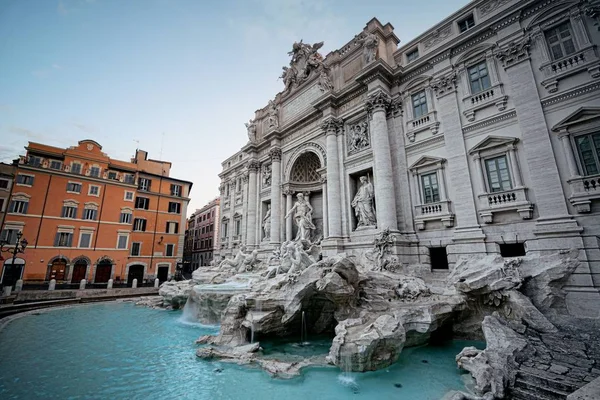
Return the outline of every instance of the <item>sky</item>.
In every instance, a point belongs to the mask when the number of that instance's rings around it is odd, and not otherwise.
[[[148,151],[149,158],[172,161],[171,176],[193,182],[188,215],[217,196],[222,162],[247,143],[245,123],[283,88],[280,68],[289,63],[288,53],[294,41],[323,42],[322,55],[341,47],[359,33],[373,16],[384,24],[390,22],[403,45],[467,4],[467,0],[190,0],[0,0],[0,161],[8,162],[26,153],[24,147],[30,141],[61,147],[73,146],[83,139],[95,139],[112,159],[129,160],[137,148]]]

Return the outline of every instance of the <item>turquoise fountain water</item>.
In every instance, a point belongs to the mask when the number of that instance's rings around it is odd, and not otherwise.
[[[387,369],[369,373],[344,375],[336,367],[306,369],[301,377],[286,381],[271,378],[261,370],[224,363],[203,361],[196,358],[194,340],[203,334],[216,333],[219,328],[182,322],[180,311],[163,311],[138,307],[125,303],[108,303],[62,309],[24,317],[11,322],[0,332],[0,399],[7,399],[224,399],[317,399],[322,400],[345,399],[383,399],[438,400],[449,390],[464,388],[453,358],[464,346],[474,343],[454,342],[442,347],[406,348],[397,364]],[[268,357],[277,358],[286,354],[307,355],[328,352],[327,341],[317,338],[303,347],[295,343],[276,342],[264,344]]]

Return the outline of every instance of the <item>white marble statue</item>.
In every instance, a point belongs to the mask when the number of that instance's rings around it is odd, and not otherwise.
[[[262,176],[262,181],[263,187],[270,187],[271,185],[272,175],[271,166],[267,165],[263,167]]]
[[[369,64],[377,58],[377,54],[378,40],[377,36],[373,33],[368,33],[358,38],[358,42],[363,44],[363,57],[365,64]]]
[[[264,235],[263,240],[267,240],[270,239],[271,221],[271,205],[267,203],[267,210],[264,217],[263,218],[262,223],[262,227],[264,231]]]
[[[267,112],[268,114],[267,120],[268,128],[271,129],[275,129],[279,127],[278,113],[279,109],[272,100],[270,100],[269,103]]]
[[[310,204],[304,197],[303,193],[298,193],[296,202],[292,208],[288,212],[285,216],[286,219],[294,213],[294,219],[298,228],[298,232],[295,241],[306,240],[310,242],[311,230],[317,229],[316,228],[312,221],[312,216],[313,208]]]
[[[236,256],[232,259],[225,259],[221,261],[218,267],[220,269],[224,269],[227,267],[232,267],[237,270],[237,273],[240,273],[252,270],[255,264],[259,262],[258,257],[258,252],[259,251],[255,250],[250,253],[246,253],[246,247],[243,245],[241,245]]]
[[[268,279],[272,278],[279,274],[298,274],[303,270],[315,262],[303,248],[303,246],[301,242],[288,241],[283,243],[279,252],[279,264],[275,266],[268,268],[267,272],[263,275]]]
[[[252,144],[256,142],[256,125],[254,121],[255,120],[250,119],[248,123],[245,123],[246,129],[247,127],[247,132],[249,140]]]
[[[374,201],[374,189],[372,184],[369,180],[367,176],[361,176],[360,179],[361,185],[356,194],[351,204],[354,209],[356,217],[358,221],[357,225],[357,229],[363,227],[375,227],[377,223],[373,205]]]

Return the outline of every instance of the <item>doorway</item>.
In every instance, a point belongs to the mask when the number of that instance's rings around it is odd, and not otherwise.
[[[48,276],[47,280],[49,281],[53,279],[57,281],[64,281],[67,275],[66,271],[67,267],[67,262],[64,258],[55,259],[49,267]]]
[[[132,265],[129,267],[127,279],[127,286],[132,288],[133,280],[137,278],[138,286],[141,285],[144,275],[144,267],[145,266],[137,264],[139,265]]]
[[[72,276],[71,283],[79,283],[82,279],[86,279],[87,277],[87,262],[82,260],[80,260],[75,263]]]
[[[107,283],[111,276],[112,270],[112,262],[108,260],[104,260],[97,264],[95,276],[94,283]]]
[[[166,282],[168,278],[169,268],[168,266],[158,266],[157,271],[157,279],[158,277],[160,283]]]
[[[13,259],[6,260],[3,267],[2,276],[2,285],[7,286],[14,286],[17,281],[22,278],[25,261],[20,258],[15,258],[14,266],[12,263]]]

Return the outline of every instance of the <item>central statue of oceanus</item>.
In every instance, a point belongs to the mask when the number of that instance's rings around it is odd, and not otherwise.
[[[295,241],[305,240],[310,242],[311,230],[317,229],[316,228],[312,221],[312,215],[313,209],[308,200],[305,199],[303,193],[297,193],[297,200],[293,207],[289,210],[285,217],[288,218],[295,212],[294,217],[298,230],[298,232]]]

